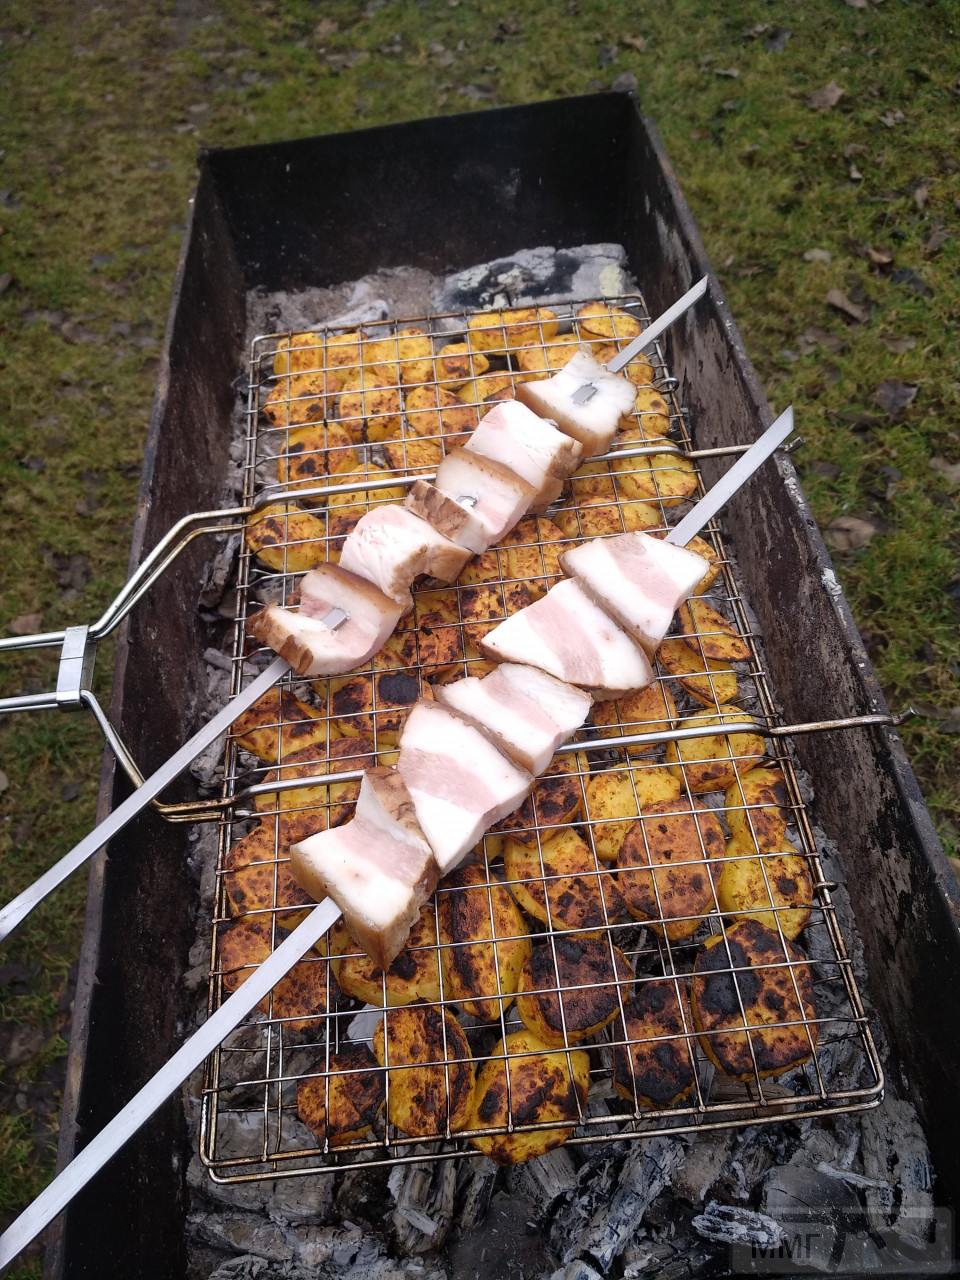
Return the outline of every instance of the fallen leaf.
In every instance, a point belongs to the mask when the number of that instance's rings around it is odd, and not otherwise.
[[[883,380],[876,389],[873,396],[874,402],[887,412],[891,418],[899,418],[916,397],[919,389],[917,384],[910,384],[894,379]]]
[[[803,353],[807,354],[819,345],[833,354],[840,354],[847,349],[848,343],[838,335],[817,326],[810,326],[801,336],[798,344]]]
[[[892,283],[903,286],[920,296],[928,297],[933,296],[933,291],[917,273],[909,268],[900,268],[889,277]]]
[[[831,110],[844,97],[845,91],[835,81],[831,81],[821,89],[808,95],[806,101],[809,108],[816,110]]]
[[[12,634],[20,636],[38,632],[42,625],[42,613],[34,612],[15,617],[9,625],[9,629]]]
[[[625,46],[640,52],[646,51],[647,45],[647,39],[641,36],[625,35],[621,37],[621,43]]]
[[[850,161],[848,167],[848,177],[851,182],[859,182],[863,180],[863,175],[862,173],[854,162]]]
[[[904,113],[899,108],[894,108],[888,110],[881,114],[879,118],[881,123],[888,128],[893,128],[900,124],[904,123],[905,119]]]
[[[735,79],[739,78],[740,74],[739,70],[735,67],[730,67],[726,68],[714,68],[714,74],[721,77]]]
[[[638,91],[638,81],[636,75],[631,72],[625,72],[615,78],[610,87],[613,92],[634,93]]]
[[[818,248],[812,248],[804,252],[803,257],[804,260],[810,262],[829,263],[832,259],[830,252],[826,250]]]
[[[929,196],[929,189],[925,184],[919,184],[913,192],[913,201],[917,209],[922,211],[928,202]]]
[[[960,487],[960,462],[951,463],[941,456],[935,455],[930,459],[930,467],[943,476],[951,487]]]
[[[935,254],[949,241],[950,237],[944,226],[941,224],[934,228],[924,246],[924,250],[926,254],[931,255]]]
[[[830,547],[841,552],[858,550],[868,545],[880,530],[878,525],[871,520],[853,516],[839,516],[830,522],[824,531],[824,539]]]
[[[886,348],[891,352],[895,354],[904,354],[912,349],[917,345],[915,339],[908,337],[903,337],[883,336],[880,340]]]
[[[865,323],[869,317],[868,310],[856,304],[848,297],[846,293],[838,289],[832,289],[825,295],[825,303],[857,323]]]
[[[336,33],[339,28],[339,24],[337,20],[327,17],[320,20],[316,25],[314,29],[313,35],[316,40],[321,41]]]
[[[605,67],[614,63],[619,58],[619,51],[616,45],[612,44],[606,44],[600,46],[598,50],[598,66]]]
[[[864,254],[874,266],[887,266],[893,263],[894,257],[892,252],[886,249],[876,249],[871,246],[867,245],[864,248]]]
[[[62,800],[66,802],[72,802],[78,798],[80,794],[80,785],[75,782],[69,782],[62,785],[60,789],[60,795]]]

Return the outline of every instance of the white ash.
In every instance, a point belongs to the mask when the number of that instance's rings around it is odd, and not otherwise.
[[[429,1280],[513,1273],[563,1280],[596,1280],[600,1275],[685,1280],[716,1274],[727,1264],[732,1243],[771,1238],[795,1201],[821,1204],[826,1221],[839,1212],[880,1220],[900,1233],[906,1251],[932,1210],[931,1166],[914,1107],[890,1093],[881,1107],[861,1115],[785,1120],[782,1125],[562,1147],[524,1165],[502,1171],[483,1157],[383,1169],[349,1168],[342,1175],[272,1178],[246,1183],[213,1182],[196,1155],[187,1169],[190,1209],[187,1227],[191,1280]],[[633,292],[622,247],[601,245],[574,250],[532,249],[443,278],[404,267],[327,289],[249,297],[247,347],[256,334],[340,324],[350,326],[447,310],[542,303]],[[259,1158],[264,1142],[263,1086],[253,1082],[268,1073],[266,1025],[256,1013],[227,1042],[246,1053],[220,1055],[224,1104],[239,1109],[220,1111],[217,1154]],[[193,712],[199,722],[220,709],[229,691],[239,537],[220,537],[197,603],[209,630],[206,696]],[[195,998],[196,1022],[204,1020],[217,845],[216,823],[190,829],[186,855],[198,887],[197,939],[184,982]],[[240,378],[223,506],[239,502],[248,406]],[[826,1084],[852,1083],[858,1051],[850,1040],[823,1044],[818,1052]],[[865,987],[861,945],[843,888],[832,894],[861,989]],[[282,1086],[284,1147],[312,1147],[315,1139],[294,1117],[294,1082]],[[223,778],[222,741],[193,764],[203,794],[218,794]],[[702,1060],[697,1069],[706,1097],[747,1097],[747,1090],[719,1076]],[[283,1075],[309,1072],[316,1052],[284,1034]],[[203,1081],[198,1073],[183,1090],[184,1109],[195,1149]],[[836,847],[816,828],[816,842],[828,880],[842,880],[842,860]],[[589,1114],[600,1118],[619,1109],[614,1094],[593,1089]],[[354,1015],[348,1035],[371,1036],[378,1015],[368,1008]],[[267,1147],[276,1137],[277,1089],[270,1087]],[[809,930],[811,953],[827,955],[823,928]],[[764,1084],[771,1099],[792,1078]],[[804,800],[813,798],[808,777],[798,773]],[[826,989],[821,1008],[834,1012],[836,996]],[[242,755],[240,770],[263,767]],[[871,1019],[885,1058],[881,1026]],[[817,1081],[807,1073],[806,1092]]]

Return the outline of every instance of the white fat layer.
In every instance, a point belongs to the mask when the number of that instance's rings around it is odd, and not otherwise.
[[[436,796],[411,785],[409,789],[417,811],[418,820],[432,846],[440,875],[446,875],[457,866],[462,858],[482,837],[488,825],[485,814],[470,813],[460,805]]]
[[[621,419],[632,411],[636,398],[636,389],[630,381],[620,375],[608,373],[588,352],[581,350],[574,355],[565,367],[547,379],[522,383],[517,395],[537,413],[555,420],[560,429],[581,442],[586,457],[606,451],[618,429]],[[594,394],[583,404],[575,404],[573,395],[588,381],[594,386]]]
[[[526,512],[534,497],[520,477],[494,475],[482,465],[481,456],[461,448],[454,450],[445,457],[438,468],[435,479],[435,487],[460,505],[470,509],[484,530],[484,545],[470,547],[476,551],[483,552],[506,535]]]
[[[387,835],[393,840],[408,846],[413,856],[418,856],[426,868],[432,858],[432,850],[422,834],[417,831],[415,821],[402,822],[396,813],[384,802],[390,798],[385,791],[372,782],[369,773],[364,773],[355,807],[355,817]]]
[[[377,838],[377,833],[355,819],[343,826],[326,830],[291,846],[292,869],[298,881],[317,897],[317,885],[337,902],[344,914],[355,916],[376,932],[386,932],[395,927],[397,920],[410,912],[413,904],[412,888],[376,866],[364,853],[367,842]]]
[[[457,547],[418,516],[402,507],[382,505],[366,513],[345,540],[340,559],[340,567],[364,578],[403,606],[410,607],[410,585],[422,572],[444,577],[450,569],[455,577],[464,564]]]
[[[527,697],[534,699],[564,732],[572,733],[583,723],[590,711],[591,699],[578,688],[566,682],[557,679],[534,667],[519,664],[503,663],[488,678],[495,677]]]
[[[521,402],[513,400],[499,403],[481,420],[464,447],[507,466],[536,489],[538,504],[548,502],[558,495],[563,479],[575,470],[581,454],[570,437],[559,431],[551,421],[541,418]]]

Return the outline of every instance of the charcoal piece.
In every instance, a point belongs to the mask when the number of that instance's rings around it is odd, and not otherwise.
[[[221,1183],[211,1180],[198,1155],[194,1156],[187,1169],[187,1183],[194,1204],[205,1200],[239,1209],[275,1215],[291,1223],[322,1223],[330,1221],[333,1216],[334,1179],[328,1178],[283,1178],[269,1181],[238,1183]],[[355,1219],[356,1213],[345,1215]]]
[[[866,1189],[865,1198],[868,1210],[881,1215],[886,1221],[911,1235],[922,1235],[933,1218],[933,1172],[929,1150],[914,1107],[888,1093],[879,1107],[864,1114],[861,1121],[863,1174],[881,1186]],[[882,1188],[886,1182],[899,1187],[899,1195],[892,1201]]]
[[[584,1261],[574,1260],[563,1267],[553,1272],[548,1280],[603,1280],[598,1272]]]
[[[698,1135],[690,1145],[686,1158],[680,1165],[672,1180],[673,1191],[694,1206],[702,1205],[708,1192],[718,1179],[733,1146],[733,1134],[729,1131],[719,1130]]]
[[[558,1206],[550,1232],[551,1245],[556,1254],[568,1262],[579,1251],[574,1248],[567,1252],[572,1242],[578,1241],[595,1215],[601,1213],[610,1201],[616,1182],[619,1164],[613,1147],[606,1147],[607,1160],[586,1162],[578,1169],[575,1184],[566,1194],[563,1202]]]
[[[762,1200],[763,1211],[779,1224],[784,1239],[789,1242],[802,1241],[804,1263],[818,1270],[834,1270],[841,1253],[845,1258],[849,1247],[858,1251],[861,1246],[853,1244],[852,1237],[863,1237],[869,1223],[856,1191],[844,1181],[818,1170],[793,1164],[784,1168],[771,1170],[764,1182]]]
[[[457,1161],[442,1160],[435,1163],[428,1162],[396,1166],[389,1175],[388,1186],[396,1204],[391,1219],[394,1242],[399,1256],[415,1256],[439,1249],[446,1239],[453,1217],[457,1175]]]
[[[296,1254],[282,1227],[277,1223],[259,1214],[240,1212],[226,1213],[193,1213],[187,1220],[187,1229],[207,1243],[232,1253],[249,1254],[271,1261],[291,1261]]]
[[[546,246],[520,251],[510,256],[469,268],[450,277],[445,281],[437,302],[440,311],[479,310],[500,306],[519,306],[626,293],[632,284],[627,274],[625,252],[622,246],[614,244],[598,244],[557,249]]]
[[[536,1207],[536,1219],[543,1222],[547,1220],[560,1200],[573,1192],[577,1184],[577,1168],[569,1152],[563,1147],[558,1147],[543,1155],[523,1164],[510,1168],[508,1172],[508,1184],[512,1190],[530,1200]]]
[[[486,1156],[479,1159],[461,1162],[457,1180],[457,1207],[455,1217],[456,1228],[462,1233],[473,1230],[481,1224],[486,1216],[499,1172],[498,1166]]]
[[[649,1206],[669,1184],[685,1153],[685,1144],[677,1138],[658,1137],[633,1144],[621,1169],[618,1184],[611,1199],[601,1204],[582,1232],[568,1243],[563,1253],[564,1261],[585,1255],[595,1261],[604,1275],[639,1228]]]
[[[703,1212],[692,1220],[692,1226],[703,1238],[732,1245],[741,1245],[766,1249],[775,1249],[783,1241],[783,1232],[777,1221],[771,1216],[738,1206],[725,1205],[711,1200]]]

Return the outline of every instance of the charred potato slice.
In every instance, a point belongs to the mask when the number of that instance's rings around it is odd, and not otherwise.
[[[795,940],[809,922],[813,899],[813,884],[806,858],[783,836],[775,847],[776,852],[758,851],[756,842],[746,834],[734,838],[727,844],[726,855],[717,880],[717,896],[721,910],[739,920],[754,919],[776,933],[778,925],[787,939]]]
[[[295,752],[309,747],[316,753],[326,752],[328,745],[328,729],[323,716],[287,689],[274,687],[260,698],[234,721],[231,733],[239,745],[266,763],[273,764],[286,760]]]
[[[792,942],[781,943],[779,936],[755,920],[745,920],[706,941],[695,962],[691,990],[692,1017],[705,1053],[718,1069],[737,1080],[754,1079],[754,1057],[760,1078],[778,1076],[810,1059],[818,1036],[811,970],[804,953]],[[770,1026],[781,1022],[794,1025]]]
[[[244,529],[244,540],[248,548],[259,561],[271,570],[281,573],[301,573],[325,563],[330,557],[326,537],[326,526],[323,518],[300,509],[293,504],[273,503],[265,506],[251,515]]]
[[[400,730],[407,713],[421,694],[421,674],[413,668],[330,680],[330,708],[337,732],[347,738],[361,734],[373,736],[378,746],[394,746],[398,744]]]
[[[513,399],[516,380],[515,375],[508,373],[488,373],[467,382],[458,390],[457,397],[465,406],[491,406],[498,402]]]
[[[651,386],[638,386],[634,408],[634,412],[640,416],[621,434],[620,441],[626,444],[648,442],[665,437],[670,429],[670,408],[664,396]]]
[[[324,825],[337,826],[352,816],[353,806],[359,791],[359,782],[347,781],[275,792],[260,793],[253,799],[256,811],[266,814],[278,812],[286,822],[312,820],[319,815],[324,819]],[[375,762],[374,741],[365,735],[334,739],[327,747],[307,746],[284,755],[280,766],[267,774],[263,782],[270,783],[331,773],[365,769]]]
[[[653,684],[617,699],[595,703],[591,710],[589,723],[598,729],[598,736],[611,737],[664,732],[672,728],[678,718],[676,704],[665,682],[655,680]],[[656,744],[640,743],[624,748],[629,756],[645,755],[656,749]]]
[[[410,472],[418,470],[435,470],[444,457],[443,443],[436,439],[421,439],[417,437],[408,436],[402,439],[385,444],[384,451],[390,469],[394,471]]]
[[[292,823],[284,823],[277,819],[264,819],[247,835],[232,844],[224,859],[224,886],[231,914],[236,917],[276,910],[278,923],[287,929],[292,929],[305,918],[313,901],[292,877],[288,854],[289,844],[324,829],[326,825],[325,816],[317,811],[306,822],[303,816]],[[265,915],[262,923],[270,924]]]
[[[263,414],[274,427],[290,427],[323,421],[326,413],[327,397],[335,393],[339,384],[338,376],[324,371],[315,371],[280,378],[267,395],[262,405]]]
[[[521,970],[530,953],[530,942],[522,915],[507,890],[495,881],[489,880],[483,868],[476,864],[468,864],[444,879],[437,894],[439,918],[444,997],[456,1001],[465,1012],[483,1021],[494,1021],[511,1001],[517,989]]]
[[[686,692],[707,707],[715,708],[719,705],[731,703],[740,693],[736,675],[729,668],[729,663],[722,663],[703,658],[681,640],[669,638],[662,642],[657,651],[657,660],[666,671],[677,679]]]
[[[695,594],[702,594],[710,588],[719,576],[721,569],[719,556],[709,542],[698,536],[696,536],[686,544],[687,548],[699,554],[708,561],[710,567],[698,584],[696,588]]]
[[[332,334],[322,331],[310,331],[295,334],[279,340],[274,358],[274,372],[279,375],[290,373],[329,371],[339,370],[341,378],[350,366],[359,364],[362,335],[359,330]]]
[[[374,1053],[379,1063],[387,1068],[389,1084],[388,1099],[388,1119],[398,1129],[411,1137],[430,1137],[467,1127],[474,1082],[471,1052],[464,1032],[452,1013],[417,1004],[388,1010],[374,1037]]]
[[[725,790],[734,784],[738,775],[747,773],[760,763],[764,755],[764,741],[759,729],[755,732],[731,733],[671,742],[667,745],[665,760],[672,773],[686,785],[694,795],[719,790]],[[734,706],[720,705],[718,715],[702,712],[683,721],[684,727],[721,725],[753,720]]]
[[[415,385],[431,381],[434,377],[433,350],[429,337],[415,325],[401,328],[391,336],[367,342],[364,348],[364,359],[373,363],[392,363],[399,366],[401,383],[405,385]]]
[[[282,452],[277,459],[278,480],[283,485],[320,485],[328,474],[344,475],[359,468],[360,462],[345,430],[337,424],[328,424],[321,422],[289,430],[285,437]]]
[[[692,1046],[685,1025],[675,983],[666,979],[639,983],[636,995],[624,1004],[624,1018],[617,1017],[613,1025],[613,1038],[625,1043],[617,1044],[613,1052],[613,1082],[616,1092],[633,1106],[658,1109],[674,1106],[692,1095],[696,1080]]]
[[[623,953],[605,939],[573,937],[560,935],[535,944],[522,972],[517,999],[517,1011],[528,1030],[546,1045],[561,1046],[576,1043],[595,1035],[612,1021],[630,995],[634,977],[633,970]]]
[[[496,1129],[555,1121],[565,1126],[489,1135],[476,1134],[470,1137],[469,1142],[501,1166],[521,1163],[542,1155],[567,1140],[585,1108],[589,1085],[589,1057],[583,1050],[553,1052],[525,1028],[497,1042],[489,1060],[483,1063],[478,1074],[467,1125],[471,1129]]]
[[[704,600],[693,597],[679,607],[679,622],[684,642],[693,652],[713,661],[728,663],[749,660],[750,648],[734,626],[721,614]]]
[[[623,345],[639,335],[643,330],[642,324],[636,315],[622,309],[613,307],[602,301],[595,301],[584,304],[577,313],[577,318],[581,331],[593,337],[607,340]]]
[[[418,629],[423,626],[456,625],[460,620],[457,585],[443,588],[420,588],[414,591],[414,615]],[[469,572],[471,566],[469,562],[459,579],[461,583],[465,581],[465,574]]]
[[[755,767],[742,775],[728,788],[725,797],[725,817],[732,836],[756,838],[761,850],[776,849],[785,836],[787,825],[786,808],[789,798],[785,780],[779,767]]]
[[[429,681],[441,680],[445,677],[461,671],[464,658],[463,646],[460,629],[454,626],[424,624],[420,629],[418,640],[420,660],[424,678]]]
[[[465,383],[486,373],[489,368],[489,361],[483,353],[474,350],[468,342],[455,342],[445,344],[438,353],[436,359],[437,379],[446,386],[448,390],[455,390]]]
[[[488,857],[497,857],[503,852],[503,841],[496,838],[508,832],[508,838],[519,843],[537,846],[537,826],[543,829],[541,838],[548,839],[552,827],[568,827],[583,813],[583,776],[589,776],[589,760],[581,753],[556,755],[535,784],[532,791],[523,804],[492,827],[486,836]]]
[[[709,863],[724,856],[724,834],[718,819],[711,810],[695,809],[685,799],[656,802],[629,828],[618,853],[619,883],[628,911],[635,919],[646,922],[672,942],[690,938],[715,906]]]
[[[333,974],[341,990],[353,998],[378,1007],[407,1005],[419,1000],[435,1001],[440,999],[440,977],[437,953],[437,934],[433,902],[423,906],[403,949],[386,971],[384,996],[384,973],[367,954],[358,947],[341,920],[333,926],[330,935]]]
[[[385,1101],[384,1074],[366,1045],[347,1045],[329,1060],[329,1074],[312,1076],[299,1082],[297,1089],[297,1115],[323,1144],[328,1141],[331,1147],[342,1146],[370,1136],[377,1121]]]
[[[532,599],[538,599],[563,576],[558,557],[566,546],[566,539],[561,529],[551,520],[544,517],[526,516],[500,542],[497,552],[499,563],[499,575],[506,582],[505,591],[514,586],[526,584],[532,593]]]
[[[449,388],[433,386],[420,386],[407,391],[405,398],[406,418],[411,433],[426,442],[439,443],[444,439],[448,448],[462,442],[479,421],[480,412],[478,408],[464,404]]]
[[[504,846],[504,870],[513,896],[525,912],[556,930],[577,929],[598,930],[623,916],[623,902],[615,877],[599,865],[593,852],[575,831],[568,829],[543,842],[541,849],[508,838]]]
[[[697,477],[693,462],[680,454],[665,453],[654,455],[611,460],[610,467],[616,474],[616,491],[619,496],[643,502],[657,501],[664,507],[672,506],[684,501],[697,492]]]
[[[318,1020],[326,1014],[327,966],[317,953],[325,943],[321,942],[316,950],[297,963],[257,1006],[263,1013],[277,1020],[282,1020],[290,1031],[317,1030]],[[219,936],[219,962],[224,990],[232,994],[273,951],[270,925],[256,920],[245,919],[229,925]]]
[[[607,862],[616,860],[632,822],[652,805],[662,801],[677,801],[681,795],[681,784],[665,769],[658,767],[640,767],[628,769],[621,766],[616,769],[592,774],[586,784],[586,808],[597,856]]]

